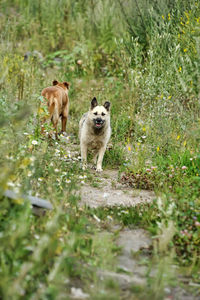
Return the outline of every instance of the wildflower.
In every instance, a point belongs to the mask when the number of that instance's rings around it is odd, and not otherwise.
[[[172,96],[170,96],[172,95],[168,96],[168,100],[170,100]]]
[[[177,140],[181,139],[180,138],[180,135],[178,135],[176,139]]]
[[[186,146],[187,142],[188,141],[184,141],[183,145]]]
[[[59,172],[59,169],[57,169],[53,170],[57,173]]]
[[[182,51],[187,52],[187,49],[186,48]]]
[[[195,226],[200,227],[200,222],[196,221],[195,224]]]
[[[182,166],[182,170],[186,170],[188,168],[186,166]]]
[[[71,183],[71,180],[70,179],[66,179],[65,182],[67,183]]]
[[[128,147],[128,151],[131,151],[131,147],[129,145]]]
[[[10,181],[6,183],[8,184],[7,185],[11,187],[14,187],[16,185],[12,182]]]
[[[30,170],[27,174],[28,177],[31,177],[32,173]]]
[[[151,169],[154,170],[158,167],[156,166],[151,166]]]
[[[178,70],[180,73],[182,71],[182,67],[180,66]]]
[[[145,133],[146,129],[144,126],[142,129]]]
[[[157,148],[157,152],[161,151],[160,150],[159,145]]]
[[[83,180],[82,179],[81,184],[85,184],[85,181]]]
[[[40,181],[40,182],[44,180],[40,177],[39,179],[38,177],[38,181]]]
[[[172,19],[171,18],[170,13],[168,13],[168,20]]]
[[[28,135],[28,133],[26,132],[22,133],[25,135]]]
[[[147,167],[146,172],[151,172],[151,169],[148,169]]]
[[[101,222],[101,220],[94,214],[93,216],[94,218],[97,222]]]
[[[36,156],[31,156],[30,159],[31,162],[34,162],[36,158],[34,157]]]
[[[33,140],[32,143],[32,145],[38,145],[38,142],[35,140]]]
[[[142,137],[144,139],[147,137],[145,135],[140,137]]]
[[[162,17],[163,21],[165,18],[163,14]]]
[[[80,60],[77,60],[77,64],[80,65],[83,63],[82,60],[78,59]]]

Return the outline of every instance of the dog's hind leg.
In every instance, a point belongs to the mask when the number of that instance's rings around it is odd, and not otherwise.
[[[61,133],[66,132],[66,129],[67,117],[64,117],[62,114],[62,128]]]
[[[104,155],[106,148],[107,147],[104,147],[100,148],[98,155],[97,166],[96,171],[99,172],[103,171],[102,168],[102,163]]]
[[[94,156],[92,161],[94,166],[95,167],[91,167],[93,168],[97,167],[96,166],[98,154],[98,151],[97,151]]]

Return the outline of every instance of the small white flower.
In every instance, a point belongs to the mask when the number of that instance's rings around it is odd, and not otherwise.
[[[144,139],[147,137],[145,135],[140,137],[142,137]]]
[[[65,183],[66,182],[67,183],[71,183],[71,180],[70,179],[66,179]]]
[[[22,133],[25,135],[28,135],[28,133],[26,132]]]
[[[60,150],[59,149],[55,149],[56,154],[57,153],[60,153]]]
[[[85,184],[84,179],[83,181],[82,179],[81,184]]]
[[[30,171],[28,171],[27,176],[30,177],[32,176],[32,172]]]
[[[40,182],[44,180],[40,177],[39,179],[38,177],[38,181],[40,181]]]
[[[59,169],[57,169],[53,170],[57,173],[59,172]]]
[[[34,157],[36,156],[31,156],[30,159],[31,162],[34,162],[36,158]]]
[[[33,140],[32,143],[33,145],[37,145],[39,143],[35,140]]]
[[[50,166],[53,166],[53,162],[52,163],[51,161]]]
[[[12,182],[10,181],[6,183],[8,184],[7,185],[11,187],[14,187],[16,185]]]
[[[97,222],[101,222],[101,220],[94,214],[93,216],[94,218]]]

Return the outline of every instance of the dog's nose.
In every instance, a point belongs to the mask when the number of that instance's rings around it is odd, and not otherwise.
[[[97,118],[96,121],[97,123],[101,123],[102,121],[102,119],[101,118]]]

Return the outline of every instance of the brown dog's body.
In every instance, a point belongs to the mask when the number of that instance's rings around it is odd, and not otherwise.
[[[43,89],[41,94],[47,101],[48,108],[50,116],[50,118],[56,131],[56,139],[58,134],[57,131],[57,126],[59,118],[60,116],[62,120],[62,128],[61,132],[66,132],[66,125],[68,117],[69,107],[69,98],[68,96],[69,84],[68,82],[64,82],[60,83],[58,81],[54,80],[53,82],[53,86],[48,87],[44,89]]]

